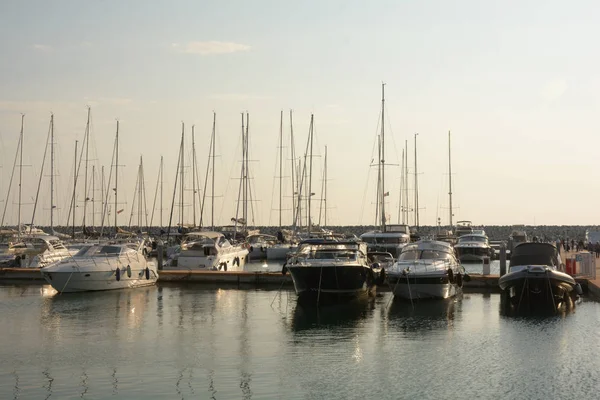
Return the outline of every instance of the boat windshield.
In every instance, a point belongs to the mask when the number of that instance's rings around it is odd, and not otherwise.
[[[371,244],[401,244],[408,243],[410,239],[408,236],[397,236],[381,237],[383,236],[376,237],[370,236],[366,236],[361,239],[365,242]]]
[[[487,242],[487,240],[484,236],[480,236],[466,235],[468,236],[463,236],[458,240],[461,242],[468,242],[466,241],[473,242],[479,242],[483,243]]]
[[[104,245],[106,246],[98,246],[84,247],[74,256],[118,256],[121,252],[121,246]]]
[[[422,260],[452,260],[452,255],[448,253],[434,250],[421,250],[413,249],[401,253],[398,260],[401,261],[413,261],[421,259]]]
[[[356,257],[356,252],[349,250],[335,250],[318,250],[311,254],[311,258],[316,259],[324,259],[341,260],[339,259],[348,260],[354,260]]]

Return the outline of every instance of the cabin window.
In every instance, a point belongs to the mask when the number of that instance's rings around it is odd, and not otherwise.
[[[409,250],[407,251],[403,251],[400,255],[399,257],[399,261],[413,261],[418,259],[419,253],[417,250]]]

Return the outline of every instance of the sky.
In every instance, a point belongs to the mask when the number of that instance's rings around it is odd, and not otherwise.
[[[191,128],[194,124],[200,186],[204,186],[213,116],[216,112],[215,225],[227,224],[236,213],[241,162],[241,114],[248,111],[253,220],[255,225],[278,225],[280,207],[284,226],[291,224],[290,113],[292,109],[296,156],[304,155],[312,113],[314,122],[312,222],[319,222],[325,155],[327,145],[327,225],[366,225],[375,223],[376,158],[381,109],[381,83],[386,82],[385,144],[387,207],[390,222],[398,222],[402,150],[407,142],[410,180],[414,180],[414,136],[417,140],[420,225],[448,224],[448,131],[452,131],[452,181],[454,220],[471,220],[476,225],[585,225],[600,224],[596,203],[600,193],[600,174],[598,168],[600,89],[600,61],[596,40],[600,35],[600,4],[592,1],[373,1],[216,1],[20,1],[0,3],[0,197],[5,225],[17,223],[18,173],[22,170],[22,222],[30,223],[52,112],[55,120],[56,179],[56,224],[65,225],[73,189],[75,141],[83,142],[88,105],[92,111],[88,170],[95,169],[94,193],[96,226],[100,224],[100,171],[103,165],[108,180],[117,120],[119,124],[119,225],[137,221],[135,190],[139,159],[143,158],[148,215],[152,213],[161,155],[164,159],[163,226],[169,223],[182,126],[185,132],[185,186],[192,189]],[[46,160],[34,224],[49,224],[49,164]],[[13,185],[9,186],[19,136],[21,113],[25,114],[22,168],[16,167]],[[283,204],[279,206],[279,143],[280,114],[283,110]],[[78,178],[76,225],[83,219],[83,178]],[[192,190],[185,190],[184,211],[186,223],[193,223]],[[153,225],[158,225],[160,200],[156,200]],[[210,203],[207,199],[204,220],[210,222]]]

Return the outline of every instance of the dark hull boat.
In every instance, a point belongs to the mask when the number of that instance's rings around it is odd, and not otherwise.
[[[303,300],[311,301],[342,300],[346,298],[352,298],[359,297],[367,294],[374,289],[375,279],[374,272],[369,268],[362,266],[333,266],[312,267],[287,266],[292,277],[297,295]]]
[[[376,275],[368,263],[366,253],[367,245],[362,242],[339,242],[327,240],[310,240],[300,244],[298,251],[288,261],[284,269],[290,272],[298,298],[299,302],[318,303],[355,298],[374,293],[376,281]]]
[[[503,292],[503,301],[506,313],[551,313],[572,308],[582,292],[581,288],[571,276],[557,269],[562,267],[558,253],[553,245],[545,243],[523,243],[516,246],[513,253],[509,272],[499,279],[499,285]]]

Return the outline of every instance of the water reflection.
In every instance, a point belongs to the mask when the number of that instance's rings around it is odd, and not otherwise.
[[[577,305],[581,304],[581,300],[574,301],[569,297],[563,302],[558,304],[557,308],[553,309],[551,306],[534,309],[527,303],[521,306],[513,300],[511,300],[508,293],[505,291],[500,294],[499,312],[503,317],[516,318],[550,318],[555,317],[564,318],[571,313],[574,313]]]
[[[44,368],[43,374],[46,378],[47,384],[43,386],[46,390],[48,392],[46,397],[45,398],[45,399],[49,399],[52,395],[52,386],[54,379],[50,374],[50,372],[47,367],[45,370]]]
[[[334,327],[354,327],[363,320],[371,315],[375,306],[375,301],[371,298],[353,300],[347,303],[333,304],[319,307],[301,304],[297,304],[293,311],[291,327],[294,332],[298,332],[315,328]]]
[[[463,299],[462,294],[453,298],[441,300],[442,299],[432,299],[417,301],[413,303],[400,300],[392,301],[387,310],[387,317],[389,324],[406,332],[423,332],[441,330],[451,330],[454,326],[456,315],[460,313]]]

